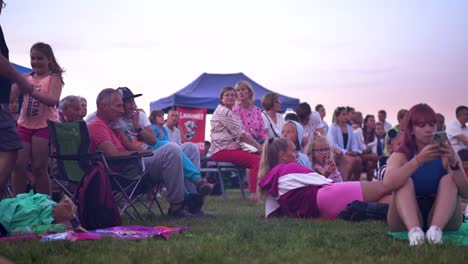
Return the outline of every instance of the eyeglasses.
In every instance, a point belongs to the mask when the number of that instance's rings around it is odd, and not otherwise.
[[[321,149],[313,149],[311,150],[315,152],[328,153],[330,150],[330,148],[323,148]]]

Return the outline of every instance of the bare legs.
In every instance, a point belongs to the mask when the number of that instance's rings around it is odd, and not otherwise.
[[[3,197],[4,193],[5,187],[9,179],[14,168],[17,157],[18,152],[16,150],[12,151],[0,151],[0,199]]]
[[[23,149],[20,150],[14,171],[13,184],[14,195],[25,192],[26,188],[27,171],[26,170],[29,163],[31,163],[31,168],[36,188],[36,192],[51,195],[51,185],[48,173],[48,140],[40,137],[32,136],[32,143],[23,142]]]
[[[428,219],[429,226],[435,225],[442,229],[449,230],[456,230],[460,227],[462,220],[460,205],[458,199],[456,186],[450,175],[446,175],[441,178],[435,200]],[[387,220],[389,227],[391,231],[405,231],[410,230],[415,227],[421,227],[423,221],[422,216],[417,203],[413,183],[410,178],[401,188],[394,192],[392,200],[390,204]]]
[[[376,170],[378,160],[378,156],[374,153],[366,153],[361,155],[362,163],[365,164],[366,168],[366,172],[367,178],[368,181],[372,181],[374,173],[375,168]]]
[[[358,156],[344,155],[337,158],[338,169],[344,181],[356,181],[360,180],[360,176],[362,169],[362,162],[360,157]]]
[[[378,202],[387,203],[388,201],[389,195],[391,195],[391,191],[390,191],[384,187],[383,182],[379,181],[377,181],[373,182],[361,181],[361,189],[363,196],[364,203],[365,202]]]

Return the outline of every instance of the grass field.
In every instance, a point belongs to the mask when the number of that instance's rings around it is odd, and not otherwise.
[[[125,219],[126,224],[141,224],[149,226],[163,225],[170,226],[189,226],[188,230],[180,234],[176,234],[167,240],[161,239],[150,239],[139,241],[130,241],[107,239],[97,241],[61,242],[42,243],[38,241],[4,242],[0,244],[0,254],[17,263],[190,263],[353,263],[373,263],[377,262],[394,263],[465,263],[468,258],[466,247],[444,244],[439,246],[425,245],[418,247],[409,247],[407,242],[391,238],[386,234],[387,230],[383,222],[374,222],[354,223],[339,221],[320,221],[285,219],[266,220],[261,217],[262,207],[258,205],[253,205],[241,200],[238,190],[229,190],[229,201],[223,202],[222,197],[208,197],[205,209],[217,215],[215,219],[171,219],[159,216],[145,223],[131,222]]]

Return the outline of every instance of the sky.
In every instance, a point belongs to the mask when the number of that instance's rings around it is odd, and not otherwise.
[[[52,0],[4,0],[7,4],[0,17],[0,21],[10,50],[10,61],[29,67],[29,48],[38,41],[51,44],[59,63],[66,71],[62,97],[73,94],[87,97],[89,113],[95,110],[95,99],[100,90],[109,87],[127,86],[135,93],[144,93],[135,101],[144,111],[149,111],[149,102],[165,97],[183,88],[203,73],[243,73],[270,90],[306,101],[313,107],[320,102],[327,110],[326,120],[330,123],[333,110],[338,106],[352,106],[364,114],[376,114],[379,109],[387,109],[388,121],[395,124],[397,111],[422,102],[430,104],[436,111],[445,115],[447,121],[454,119],[456,106],[468,104],[468,1],[460,0],[355,0],[351,1],[325,0],[238,0],[234,1],[218,0],[164,0],[86,0],[74,1]]]

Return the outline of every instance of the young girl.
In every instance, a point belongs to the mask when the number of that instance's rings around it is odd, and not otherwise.
[[[326,137],[320,136],[315,136],[309,143],[306,147],[306,153],[310,160],[312,164],[312,169],[322,175],[330,179],[334,182],[341,182],[343,181],[334,161],[333,152],[331,151],[331,147]]]
[[[262,153],[259,174],[259,185],[262,196],[265,200],[265,217],[282,216],[297,218],[311,218],[336,219],[339,213],[345,209],[347,205],[355,200],[369,202],[375,202],[379,200],[389,193],[382,182],[369,182],[365,181],[343,182],[335,183],[321,175],[309,169],[302,166],[296,162],[297,156],[294,144],[286,138],[274,138],[265,142]]]
[[[461,165],[451,145],[447,141],[437,145],[432,142],[433,134],[436,130],[436,118],[434,110],[426,104],[419,104],[412,107],[405,117],[403,124],[404,129],[403,143],[399,151],[393,153],[389,159],[386,173],[383,181],[385,186],[393,191],[392,200],[389,207],[387,223],[392,232],[407,231],[410,245],[420,245],[427,239],[429,243],[437,244],[442,242],[442,230],[456,230],[461,226],[462,218],[457,188],[453,178],[465,177]]]
[[[386,153],[388,153],[389,154],[383,156],[378,160],[377,167],[374,174],[373,181],[382,181],[384,177],[386,171],[387,165],[387,161],[390,155],[394,152],[398,152],[400,149],[402,142],[402,133],[401,131],[394,128],[391,128],[387,133],[385,142],[386,149]]]
[[[21,193],[25,192],[26,184],[26,169],[30,163],[36,188],[36,192],[50,195],[51,190],[50,181],[48,173],[48,154],[49,132],[47,125],[47,120],[57,121],[57,115],[56,104],[58,103],[64,83],[62,77],[63,70],[56,61],[54,54],[50,45],[43,43],[37,43],[32,46],[30,52],[31,64],[33,71],[27,78],[30,82],[34,84],[34,88],[32,92],[23,94],[24,98],[20,115],[18,122],[18,132],[23,143],[23,149],[19,150],[19,154],[13,175],[13,189],[15,194]],[[15,93],[17,97],[20,94],[16,91]]]
[[[303,166],[308,168],[310,169],[311,168],[311,164],[309,158],[303,153],[302,152],[302,144],[300,139],[303,139],[303,129],[302,125],[295,121],[289,120],[291,121],[288,121],[284,124],[282,129],[281,136],[283,138],[289,139],[295,146],[296,150],[298,154],[297,162]]]

